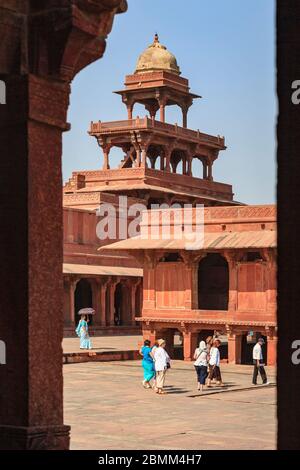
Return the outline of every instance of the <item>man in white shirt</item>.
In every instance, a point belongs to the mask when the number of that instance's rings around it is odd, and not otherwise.
[[[267,384],[267,376],[264,367],[262,348],[262,346],[265,342],[263,338],[259,338],[257,343],[256,344],[253,349],[253,362],[254,366],[253,375],[253,379],[252,381],[253,385],[257,385],[257,380],[258,372],[260,372],[263,384]]]
[[[164,394],[163,387],[164,387],[166,372],[170,365],[170,358],[168,354],[165,350],[166,343],[162,338],[157,341],[158,346],[154,352],[154,363],[156,374],[156,393],[160,394]]]

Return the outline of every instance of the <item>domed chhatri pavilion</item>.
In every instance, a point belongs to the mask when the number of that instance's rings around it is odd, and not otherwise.
[[[206,205],[227,205],[235,204],[231,185],[213,181],[213,165],[221,151],[226,149],[224,137],[209,135],[199,131],[187,129],[187,117],[189,108],[199,96],[190,92],[188,79],[182,77],[176,59],[159,40],[156,33],[153,43],[139,56],[134,74],[125,76],[125,89],[114,92],[120,95],[127,109],[127,120],[108,122],[92,122],[89,134],[95,137],[103,152],[104,161],[102,171],[86,172],[73,172],[71,180],[64,186],[65,204],[74,204],[77,194],[79,205],[83,197],[88,201],[88,194],[105,193],[123,194],[151,202],[202,203]],[[178,105],[182,111],[182,125],[165,123],[165,107]],[[123,154],[118,168],[112,170],[109,157],[112,147],[118,147]],[[144,118],[132,116],[135,103],[143,104],[148,114]],[[193,173],[193,164],[197,159],[203,167],[202,177],[196,177]],[[159,110],[159,120],[155,119]],[[93,207],[92,200],[89,207]]]
[[[246,206],[234,200],[231,184],[213,181],[213,166],[221,151],[226,149],[224,137],[208,135],[200,131],[187,128],[188,110],[198,95],[191,93],[188,80],[182,76],[176,58],[159,40],[156,34],[153,43],[139,56],[134,73],[126,76],[124,89],[117,91],[127,109],[127,119],[113,122],[92,122],[89,131],[103,151],[103,167],[99,170],[74,172],[63,188],[65,245],[64,253],[65,305],[66,324],[72,332],[79,307],[93,306],[96,311],[92,327],[96,334],[115,331],[131,332],[143,330],[144,336],[153,340],[159,336],[166,338],[168,350],[174,353],[174,335],[181,334],[184,359],[190,359],[198,339],[216,331],[228,337],[224,354],[230,362],[245,363],[256,335],[264,335],[267,341],[268,363],[275,363],[276,339],[276,212],[274,206]],[[177,240],[157,240],[127,239],[119,235],[119,241],[107,240],[100,242],[96,235],[97,216],[95,210],[104,202],[113,203],[122,212],[119,203],[119,195],[128,197],[127,204],[142,203],[151,211],[152,204],[189,204],[194,208],[198,204],[204,204],[204,244],[190,252]],[[165,123],[165,107],[177,105],[182,109],[182,125]],[[117,168],[111,168],[110,151],[114,146],[120,150],[120,161]],[[136,102],[143,105],[147,113],[145,117],[132,116]],[[195,175],[195,161],[202,164],[202,175]]]

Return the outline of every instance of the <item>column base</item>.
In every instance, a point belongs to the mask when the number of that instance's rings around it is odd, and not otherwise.
[[[70,426],[63,425],[27,427],[18,426],[0,425],[0,450],[68,450],[70,442]]]

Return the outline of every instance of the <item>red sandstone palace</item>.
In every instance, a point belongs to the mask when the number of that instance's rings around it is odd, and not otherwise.
[[[267,358],[269,365],[276,362],[276,206],[247,206],[235,201],[231,185],[213,181],[213,166],[221,151],[226,149],[224,137],[209,135],[187,128],[188,109],[199,96],[190,92],[188,80],[182,77],[176,59],[155,37],[154,41],[140,56],[134,74],[125,77],[125,89],[117,91],[127,109],[127,119],[113,122],[92,122],[89,131],[103,151],[103,170],[74,172],[63,188],[64,218],[64,249],[65,335],[73,334],[78,310],[86,306],[93,306],[96,312],[92,326],[94,334],[139,332],[142,327],[144,336],[153,340],[159,336],[165,336],[170,353],[175,355],[174,336],[179,334],[182,340],[184,359],[190,359],[198,339],[216,331],[228,338],[223,353],[230,363],[247,363],[249,350],[248,346],[259,333],[267,338]],[[124,216],[118,202],[120,195],[127,196],[128,206],[141,203],[150,210],[153,204],[204,205],[204,243],[196,249],[188,250],[174,237],[167,240],[145,240],[141,237],[125,240],[119,232],[116,240],[99,240],[95,231],[99,220],[96,210],[102,203],[109,203],[116,207],[119,219]],[[182,111],[182,125],[165,123],[165,107],[178,105]],[[119,148],[122,156],[118,168],[111,168],[110,151],[113,146]],[[132,117],[135,103],[143,104],[148,114],[144,117]],[[199,160],[204,168],[201,177],[193,175],[193,164]]]

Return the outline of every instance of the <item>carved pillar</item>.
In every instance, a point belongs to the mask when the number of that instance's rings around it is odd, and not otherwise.
[[[238,334],[234,332],[231,328],[227,328],[228,344],[228,363],[231,364],[241,364],[242,340],[243,336],[242,333]]]
[[[170,172],[171,170],[170,159],[171,161],[172,148],[166,148],[165,151],[165,170],[166,172]]]
[[[140,167],[141,163],[141,151],[139,147],[137,148],[136,149],[136,167]]]
[[[72,326],[76,326],[75,323],[76,323],[75,306],[75,292],[78,279],[74,278],[71,277],[70,281],[69,290],[69,304],[70,312],[69,310],[70,319],[70,323]]]
[[[102,146],[104,160],[102,168],[103,170],[107,170],[110,169],[109,158],[109,154],[112,147],[112,145],[108,144],[101,144],[101,148]]]
[[[161,122],[165,122],[165,106],[164,102],[161,102],[160,105],[160,120]]]
[[[182,251],[180,254],[184,261],[186,271],[185,280],[186,284],[185,285],[185,309],[189,310],[198,308],[198,257],[195,261],[195,255],[190,253],[189,251]]]
[[[208,168],[207,163],[205,159],[202,159],[203,169],[203,179],[208,179],[208,174],[207,170]]]
[[[100,289],[101,301],[101,321],[100,319],[101,326],[106,326],[107,320],[107,310],[109,307],[106,302],[108,285],[108,279],[104,280],[106,281],[102,281]]]
[[[268,250],[263,250],[263,255],[267,262],[266,267],[266,295],[267,311],[274,313],[274,320],[275,322],[276,309],[277,305],[276,304],[277,297],[276,280],[277,268],[276,259],[276,255],[275,250]]]
[[[189,108],[193,103],[193,99],[189,100],[183,104],[181,106],[183,121],[182,119],[182,124],[184,128],[187,128],[187,117]]]
[[[187,174],[187,156],[185,152],[184,151],[184,156],[182,158],[182,174],[185,175]]]
[[[108,322],[107,326],[115,326],[115,300],[115,292],[118,281],[119,280],[115,278],[109,282],[109,309]]]
[[[198,333],[190,331],[189,329],[184,328],[182,329],[183,337],[183,350],[184,360],[187,361],[191,361],[193,358],[194,352],[197,346],[197,343]]]
[[[95,314],[93,320],[93,326],[97,327],[102,326],[101,295],[101,286],[102,282],[101,278],[96,278],[92,280],[92,287],[93,303],[93,307],[95,310]]]
[[[211,181],[213,180],[212,172],[212,168],[213,164],[210,160],[207,165],[207,171],[208,169],[207,175],[207,179]]]
[[[160,120],[161,122],[165,122],[165,108],[167,101],[165,97],[161,95],[160,94],[157,98],[158,104],[159,104],[160,116]]]
[[[184,106],[180,109],[182,109],[183,123],[184,124],[182,124],[184,128],[187,128],[187,121],[188,107]]]
[[[187,174],[190,176],[192,176],[192,163],[193,159],[192,155],[189,154],[188,156],[187,163]]]
[[[0,367],[1,398],[0,409],[0,450],[63,450],[69,447],[69,427],[63,424],[62,340],[63,334],[63,286],[62,265],[63,259],[61,154],[62,150],[62,132],[69,128],[66,122],[71,80],[85,66],[103,55],[105,47],[105,38],[110,31],[114,15],[122,2],[106,3],[70,0],[54,4],[51,0],[40,2],[12,2],[3,0],[0,7],[0,79],[6,82],[7,104],[1,106],[0,138],[1,158],[0,178],[1,220],[5,220],[0,232],[0,270],[2,282],[0,288],[0,311],[6,314],[0,316],[1,340],[5,341],[7,352],[7,364]],[[42,338],[42,342],[35,339]]]
[[[147,166],[147,153],[149,145],[150,145],[151,139],[150,137],[146,137],[144,141],[142,141],[140,145],[141,149],[141,162],[140,166],[144,168],[148,167]]]
[[[277,362],[277,334],[276,336],[275,328],[271,328],[267,327],[264,329],[266,330],[267,342],[267,365],[276,366]]]
[[[131,120],[133,117],[133,109],[134,103],[132,102],[128,103],[126,103],[127,112],[128,116],[128,120]]]
[[[141,306],[141,280],[142,279],[138,278],[131,283],[131,301],[132,321],[132,325],[136,325],[136,321],[135,319],[137,315],[141,313],[137,311],[137,293],[139,294],[138,305]]]
[[[228,306],[228,310],[234,311],[237,310],[238,290],[238,253],[232,252],[227,250],[224,254],[228,264],[229,274],[229,287]]]
[[[160,170],[163,171],[165,167],[165,152],[164,149],[161,153],[160,158]]]

